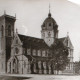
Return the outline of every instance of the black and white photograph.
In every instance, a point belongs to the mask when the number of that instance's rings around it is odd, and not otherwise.
[[[0,0],[0,80],[80,80],[80,0]]]

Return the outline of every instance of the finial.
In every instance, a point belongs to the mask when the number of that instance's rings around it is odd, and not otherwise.
[[[16,12],[15,14],[15,19],[16,17]]]
[[[18,29],[16,27],[16,32],[18,35]]]
[[[67,32],[67,36],[69,36],[69,32]]]
[[[49,4],[49,14],[50,12],[50,2]]]
[[[50,8],[50,2],[49,4],[49,12],[48,17],[51,17]]]
[[[6,10],[4,10],[4,15],[6,15]]]

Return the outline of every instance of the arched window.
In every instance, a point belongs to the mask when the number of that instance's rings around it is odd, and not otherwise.
[[[17,55],[19,53],[19,49],[17,47],[15,49]]]
[[[49,26],[51,26],[51,23],[49,23]]]
[[[8,36],[11,36],[11,26],[9,24],[8,29]]]
[[[33,52],[33,56],[36,56],[36,50],[34,48]]]
[[[27,49],[27,55],[30,55],[31,53],[31,49]]]
[[[13,61],[13,64],[15,64],[15,58]]]
[[[10,69],[10,73],[11,71],[11,61],[9,67]]]
[[[3,24],[1,28],[1,34],[3,38],[4,31]]]
[[[41,56],[41,52],[42,51],[38,50],[38,56]]]
[[[42,56],[45,57],[46,57],[46,52],[44,51],[42,51]]]

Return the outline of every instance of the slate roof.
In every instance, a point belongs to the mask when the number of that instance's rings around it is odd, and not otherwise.
[[[61,41],[63,42],[66,38],[67,37],[65,37],[57,39]]]
[[[51,17],[47,17],[44,21],[43,23],[50,21],[54,23],[52,24],[57,24],[55,20]]]
[[[31,48],[29,47],[34,48],[45,49],[49,49],[49,47],[45,42],[43,39],[32,37],[19,34],[18,35],[20,39],[23,44],[23,47],[27,48],[25,47],[27,47]]]
[[[57,42],[59,41],[63,43],[66,38],[67,37],[62,37],[64,38],[57,38],[56,37],[55,42]]]
[[[49,13],[47,18],[45,19],[43,23],[50,21],[54,23],[52,24],[57,24],[55,20],[51,17],[51,13]]]
[[[7,19],[14,20],[15,22],[16,18],[16,17],[5,14],[1,16],[0,17],[0,18],[4,18],[5,17]]]

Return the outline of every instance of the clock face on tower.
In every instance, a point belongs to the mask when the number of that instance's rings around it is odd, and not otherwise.
[[[51,37],[51,33],[49,31],[48,33],[48,37]]]

